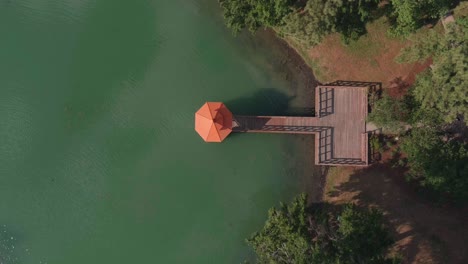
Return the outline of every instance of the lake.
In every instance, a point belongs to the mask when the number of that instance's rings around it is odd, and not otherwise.
[[[205,143],[194,130],[194,113],[206,101],[222,101],[236,114],[280,114],[312,107],[314,77],[293,51],[266,30],[254,35],[244,33],[235,37],[224,27],[217,0],[1,0],[0,5],[0,257],[1,263],[100,263],[239,263],[252,257],[253,253],[245,243],[245,238],[263,226],[269,208],[304,191],[314,194],[320,186],[318,169],[313,164],[313,136],[254,134],[232,134],[221,144]]]

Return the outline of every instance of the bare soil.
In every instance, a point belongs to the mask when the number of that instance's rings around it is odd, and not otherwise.
[[[468,237],[468,225],[466,225],[468,218],[467,209],[444,207],[437,207],[420,197],[410,185],[403,178],[404,170],[392,168],[388,163],[379,163],[366,168],[334,168],[329,172],[323,200],[334,204],[353,203],[363,206],[374,207],[382,210],[394,235],[396,243],[392,249],[392,253],[401,255],[404,263],[468,263],[467,241]]]
[[[368,33],[357,41],[348,45],[343,44],[338,34],[333,34],[327,37],[318,45],[314,47],[305,49],[296,45],[294,45],[299,51],[303,55],[307,56],[306,60],[315,67],[317,78],[323,83],[332,82],[338,80],[367,81],[365,82],[380,82],[390,95],[398,97],[404,94],[410,86],[414,83],[416,75],[425,69],[431,64],[430,60],[423,63],[403,64],[395,62],[395,58],[399,55],[402,48],[410,44],[409,40],[403,40],[391,38],[387,35],[388,26],[385,19],[382,18],[367,26]]]

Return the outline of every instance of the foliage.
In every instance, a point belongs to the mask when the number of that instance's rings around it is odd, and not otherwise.
[[[373,152],[377,152],[382,153],[384,151],[384,147],[382,143],[381,142],[379,135],[374,134],[370,136],[369,143]]]
[[[389,246],[393,243],[386,228],[382,225],[383,219],[383,214],[375,209],[365,211],[361,210],[348,204],[338,218],[339,223],[338,232],[340,236],[336,243],[337,244],[338,254],[335,259],[334,263],[381,263],[385,258],[385,254]]]
[[[410,168],[410,178],[419,180],[422,186],[436,195],[438,199],[449,198],[456,202],[468,198],[468,147],[466,143],[459,142],[444,135],[443,124],[452,122],[459,116],[468,116],[468,75],[467,71],[468,65],[468,46],[465,41],[468,37],[468,19],[462,19],[448,25],[444,36],[431,29],[425,34],[414,40],[414,46],[404,49],[398,60],[402,62],[424,61],[431,56],[433,63],[430,68],[418,75],[415,83],[410,91],[413,98],[412,111],[409,121],[415,127],[403,142],[402,149],[407,155],[408,164]]]
[[[460,75],[451,71],[450,68],[454,65],[445,64],[419,75],[413,89],[413,93],[416,99],[421,102],[421,107],[424,109],[436,109],[444,114],[444,120],[448,123],[454,121],[458,115],[468,116],[468,94],[467,89],[468,81],[467,74],[463,73]]]
[[[264,227],[260,232],[254,233],[252,237],[246,241],[252,246],[256,252],[260,263],[309,263],[311,260],[311,246],[307,231],[306,218],[306,204],[307,200],[306,195],[302,194],[296,198],[290,205],[281,204],[280,209],[271,208],[268,213],[268,219]]]
[[[292,11],[292,6],[296,0],[220,0],[221,8],[222,6],[225,20],[228,27],[231,28],[234,33],[237,33],[246,28],[253,32],[262,26],[267,26],[272,27],[284,24],[282,20],[288,13]]]
[[[257,254],[259,263],[388,263],[392,263],[385,256],[388,248],[392,243],[388,231],[383,225],[382,213],[376,210],[363,210],[351,205],[336,209],[326,205],[318,209],[306,213],[306,196],[303,194],[294,200],[290,206],[282,204],[279,210],[274,208],[269,210],[269,217],[262,231],[256,233],[247,241],[253,247]]]
[[[405,0],[391,0],[392,13],[390,14],[390,18],[393,23],[393,27],[391,31],[392,34],[398,36],[407,36],[414,31],[424,25],[427,21],[437,19],[441,17],[447,13],[453,1],[449,0],[411,0],[413,1]]]
[[[414,126],[425,126],[434,128],[438,128],[442,126],[443,124],[443,117],[441,113],[437,110],[433,108],[421,108],[420,104],[416,104],[411,107],[412,109],[411,116],[408,122]]]
[[[427,127],[420,127],[412,130],[410,136],[403,140],[402,148],[407,155],[408,162],[410,166],[410,176],[415,179],[419,179],[422,185],[428,188],[438,194],[447,196],[457,201],[462,201],[468,199],[468,148],[467,144],[451,140],[444,142],[435,128]]]
[[[468,38],[468,19],[461,19],[454,23],[447,25],[447,32],[442,36],[432,30],[415,41],[415,45],[404,50],[397,60],[401,62],[407,62],[422,61],[432,56],[433,62],[431,68],[418,75],[412,93],[417,101],[420,103],[422,109],[426,110],[435,109],[444,115],[444,120],[449,123],[453,121],[459,115],[468,116],[468,46],[466,42]]]
[[[411,109],[409,105],[409,96],[402,99],[393,98],[387,94],[384,94],[381,99],[377,100],[374,104],[372,108],[372,112],[369,114],[368,119],[371,122],[375,123],[375,124],[393,132],[397,132],[402,130],[403,122],[409,121]]]
[[[340,33],[345,42],[356,39],[366,32],[365,23],[371,18],[370,12],[377,8],[378,0],[353,0],[349,1],[345,0],[308,0],[304,9],[291,13],[285,17],[285,26],[280,29],[280,32],[285,35],[294,38],[298,41],[308,45],[315,45],[319,43],[323,37],[331,33],[336,32]]]
[[[434,30],[429,30],[425,32],[417,35],[410,36],[410,39],[413,43],[413,45],[402,49],[402,51],[395,60],[400,63],[405,63],[422,62],[432,56],[438,53],[442,42],[444,38],[441,34]]]

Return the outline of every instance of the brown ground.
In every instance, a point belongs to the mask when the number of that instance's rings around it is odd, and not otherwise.
[[[404,180],[402,171],[391,168],[388,164],[379,163],[364,169],[346,168],[333,168],[329,173],[323,200],[333,203],[354,203],[364,206],[377,207],[383,211],[393,233],[396,241],[392,251],[401,253],[404,263],[468,263],[468,254],[467,250],[468,237],[467,212],[459,209],[436,207],[417,196]]]
[[[395,62],[395,58],[400,52],[402,48],[410,44],[409,42],[388,37],[387,32],[388,27],[384,17],[367,26],[368,33],[356,42],[347,46],[343,45],[338,34],[334,34],[327,37],[318,45],[312,48],[306,49],[295,44],[293,44],[301,54],[307,56],[306,61],[313,66],[317,78],[323,83],[339,80],[345,80],[375,82],[381,82],[383,87],[393,96],[398,96],[405,93],[410,85],[414,82],[416,74],[427,68],[431,62],[408,64],[400,64]]]

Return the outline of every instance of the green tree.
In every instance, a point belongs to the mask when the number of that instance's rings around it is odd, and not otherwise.
[[[465,201],[468,196],[468,148],[467,144],[454,140],[443,141],[438,130],[432,127],[419,127],[412,130],[410,136],[404,139],[402,146],[402,150],[407,154],[408,163],[410,166],[410,171],[409,176],[420,181],[422,185],[437,194],[439,198],[447,196],[457,202]]]
[[[311,246],[306,223],[306,195],[302,194],[296,198],[290,205],[281,204],[279,209],[271,208],[268,213],[268,218],[263,229],[259,232],[255,233],[247,241],[254,249],[257,254],[258,260],[261,263],[310,263],[311,259]]]
[[[407,36],[422,26],[428,21],[440,18],[447,13],[453,1],[449,0],[391,0],[391,5],[392,11],[389,16],[393,26],[391,33],[397,36]]]
[[[443,36],[431,29],[427,34],[415,40],[415,45],[403,50],[402,54],[396,59],[400,62],[408,62],[423,61],[432,56],[433,63],[430,69],[418,75],[417,79],[412,89],[412,93],[423,109],[436,109],[443,114],[446,122],[451,122],[460,115],[468,117],[468,45],[466,41],[468,38],[468,19],[463,19],[447,25],[447,31]]]
[[[384,227],[382,213],[376,210],[363,210],[351,205],[338,208],[333,208],[326,204],[312,210],[306,211],[307,198],[303,193],[289,205],[281,204],[280,209],[270,208],[268,219],[260,232],[255,233],[247,241],[254,249],[257,255],[259,263],[377,263],[388,263],[392,261],[385,257],[389,246],[393,243],[390,238],[388,230]]]
[[[226,23],[229,28],[231,28],[234,33],[237,33],[246,28],[253,32],[262,26],[269,27],[275,27],[283,24],[283,19],[288,13],[292,11],[292,6],[296,0],[219,0],[221,5]]]
[[[398,132],[402,130],[404,123],[408,121],[410,118],[411,109],[409,105],[409,96],[401,99],[394,98],[385,93],[381,98],[374,103],[372,110],[367,119],[372,122],[381,127],[393,132]]]
[[[336,259],[335,263],[382,263],[386,258],[386,253],[389,246],[393,244],[388,231],[383,225],[383,216],[381,212],[375,209],[367,210],[359,210],[351,205],[347,205],[338,218],[339,224],[338,231],[340,238],[337,242],[338,255]]]
[[[345,43],[356,39],[366,32],[365,23],[371,18],[371,11],[377,8],[378,0],[308,0],[304,9],[298,10],[290,14],[284,18],[285,24],[280,30],[281,33],[307,45],[315,45],[319,43],[323,37],[331,33],[336,32],[340,33]]]

